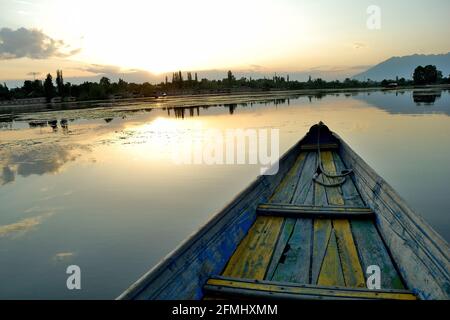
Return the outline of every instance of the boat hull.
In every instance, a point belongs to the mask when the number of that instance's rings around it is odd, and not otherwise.
[[[267,202],[296,162],[302,150],[310,150],[314,142],[314,135],[310,132],[280,158],[278,174],[270,176],[260,176],[214,217],[151,270],[124,292],[118,299],[194,300],[203,298],[205,285],[210,278],[221,274],[238,247],[254,224],[258,213],[258,206]],[[450,299],[449,264],[449,248],[447,243],[419,216],[410,209],[402,198],[336,134],[331,133],[320,143],[333,147],[343,160],[345,167],[352,168],[353,173],[350,177],[356,187],[364,203],[373,211],[376,227],[387,249],[388,254],[395,264],[404,282],[404,286],[421,299]]]
[[[392,187],[381,177],[339,137],[335,135],[340,141],[340,153],[346,165],[352,168],[354,173],[353,178],[356,186],[367,205],[375,212],[377,227],[392,256],[398,267],[399,271],[409,288],[421,299],[450,299],[449,254],[449,247],[447,242],[421,217],[411,209]]]

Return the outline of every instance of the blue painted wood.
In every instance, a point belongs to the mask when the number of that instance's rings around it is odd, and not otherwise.
[[[266,273],[265,279],[272,279],[275,271],[280,260],[284,253],[287,244],[290,239],[296,223],[296,219],[286,218],[283,226],[275,249],[272,258],[271,262],[268,268],[267,275]]]
[[[303,283],[303,284],[310,283],[310,275],[309,277],[311,254],[312,219],[296,219],[296,224],[283,255],[279,262],[271,280],[284,282]]]

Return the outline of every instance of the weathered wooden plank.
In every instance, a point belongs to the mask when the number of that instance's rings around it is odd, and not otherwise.
[[[274,210],[269,210],[265,209],[257,211],[258,215],[263,216],[277,216],[289,218],[300,219],[309,219],[307,218],[320,219],[371,219],[374,217],[373,213],[359,212],[350,212],[316,211],[307,211],[291,209],[282,209],[274,208]]]
[[[400,276],[393,263],[389,253],[382,240],[373,222],[369,221],[361,221],[351,220],[351,227],[353,236],[359,255],[363,271],[370,265],[376,265],[380,267],[381,273],[381,288],[386,289],[403,289],[404,287]],[[356,187],[351,179],[347,179],[342,188],[344,200],[346,205],[363,205],[363,201]],[[337,169],[340,170],[346,169],[339,155],[334,152],[333,157]],[[364,273],[366,281],[368,276]]]
[[[262,203],[258,205],[258,209],[269,209],[274,208],[285,209],[289,210],[290,209],[304,211],[325,212],[346,213],[344,212],[355,213],[364,213],[366,214],[374,212],[368,207],[345,206],[335,205],[320,206],[300,204],[275,203]]]
[[[214,277],[209,279],[204,287],[204,291],[208,294],[217,295],[221,297],[225,296],[232,298],[258,298],[291,299],[299,300],[308,299],[378,299],[401,300],[416,300],[416,297],[408,291],[392,290],[366,290],[350,288],[304,285],[283,283],[270,281],[257,281],[219,277]]]
[[[314,183],[314,205],[317,206],[325,206],[328,204],[326,192],[324,186],[321,185],[317,183]],[[325,181],[323,175],[321,175],[318,177],[318,181],[324,182]]]
[[[333,205],[344,205],[344,200],[341,193],[342,193],[340,186],[338,187],[329,187],[325,188],[328,202],[328,204]],[[323,167],[327,172],[332,174],[336,174],[336,170],[333,159],[332,152],[328,151],[323,151],[325,152],[321,152],[321,158]],[[336,182],[335,179],[326,177],[325,175],[322,175],[326,183],[332,183]]]
[[[404,287],[401,278],[394,265],[388,252],[385,247],[383,242],[374,224],[368,221],[351,221],[351,226],[353,231],[353,235],[357,246],[363,269],[367,271],[367,267],[371,265],[376,265],[380,267],[381,273],[381,289],[403,289]]]
[[[312,284],[317,284],[320,282],[338,284],[345,284],[343,279],[342,272],[340,265],[335,236],[332,227],[332,220],[328,219],[314,219],[314,236],[311,278]],[[314,183],[314,206],[324,206],[328,205],[327,194],[325,187],[317,183]],[[324,178],[323,173],[318,179],[323,182],[328,182],[328,179]],[[319,159],[316,161],[324,161]],[[321,278],[320,275],[324,272]]]
[[[333,226],[335,231],[343,273],[346,286],[353,287],[364,287],[366,286],[364,274],[353,238],[349,221],[345,219],[340,220],[333,220]]]
[[[341,187],[344,200],[346,206],[354,206],[365,207],[365,204],[358,191],[355,186],[351,176],[349,176]],[[332,153],[335,166],[338,172],[340,172],[347,169],[344,164],[339,154],[335,152]]]
[[[317,284],[317,282],[322,264],[331,235],[332,227],[331,220],[327,219],[316,219],[313,223],[313,251],[312,255],[311,278],[311,284]]]
[[[290,203],[291,200],[298,183],[299,177],[303,168],[305,160],[307,153],[301,152],[298,157],[296,161],[292,167],[288,172],[284,178],[276,189],[274,193],[271,197],[269,202],[273,202]]]
[[[276,243],[281,227],[284,218],[276,217],[261,217],[263,216],[257,218],[254,225],[242,242],[241,242],[225,268],[223,275],[227,276],[247,278],[258,279],[263,280],[271,259],[272,253],[275,248]]]
[[[299,205],[295,205],[272,203],[267,204],[260,204],[257,209],[257,214],[261,215],[290,217],[295,218],[367,218],[369,219],[374,217],[372,210],[368,208],[356,208],[336,207],[332,206],[322,207]]]
[[[365,279],[352,233],[350,226],[349,220],[345,219],[340,219],[336,220],[333,220],[333,227],[335,231],[339,253],[341,263],[346,286],[355,287],[365,287]],[[326,188],[328,203],[334,205],[343,205],[345,204],[340,185],[339,187],[330,187]],[[323,166],[326,171],[332,174],[337,173],[332,153],[329,151],[324,151],[322,155]],[[332,183],[332,178],[328,180]],[[347,180],[351,178],[348,176]]]
[[[313,205],[314,203],[314,185],[313,187],[314,182],[312,181],[309,183],[307,195],[304,202],[302,203],[305,205]]]
[[[318,285],[331,286],[345,286],[345,282],[343,274],[343,270],[341,265],[336,239],[334,230],[332,230],[326,252],[325,256],[324,256],[317,283]]]
[[[314,152],[309,152],[304,165],[298,182],[297,187],[292,198],[291,203],[296,204],[302,204],[304,203],[308,193],[311,186],[312,178],[316,170],[317,164],[317,154]]]
[[[284,220],[282,228],[270,263],[266,275],[265,279],[272,279],[273,275],[278,264],[283,254],[289,239],[294,229],[295,224],[297,219],[287,218]]]
[[[339,144],[335,143],[331,143],[323,144],[324,143],[320,144],[320,149],[323,150],[338,150],[339,148]],[[301,150],[316,151],[318,147],[317,144],[302,144],[300,148]]]
[[[282,261],[279,262],[274,274],[271,280],[300,283],[310,283],[310,277],[311,245],[312,221],[311,219],[297,219],[294,229],[287,245],[287,250],[285,250]]]

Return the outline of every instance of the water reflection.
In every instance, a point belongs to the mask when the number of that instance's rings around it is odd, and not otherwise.
[[[401,113],[406,114],[441,113],[450,115],[450,98],[447,96],[442,103],[437,103],[442,96],[442,90],[415,90],[411,91],[401,90],[381,90],[372,92],[346,92],[342,94],[346,98],[354,98],[362,100],[375,107],[393,114]],[[326,93],[320,92],[313,95],[299,96],[293,96],[285,98],[267,99],[259,101],[236,103],[206,105],[204,106],[180,106],[163,108],[166,110],[169,117],[173,115],[176,118],[184,119],[188,115],[189,117],[200,116],[201,114],[200,109],[207,110],[211,108],[220,108],[227,109],[229,114],[232,115],[240,108],[244,109],[248,107],[252,107],[256,105],[273,105],[277,106],[290,105],[292,99],[297,100],[305,96],[311,104],[317,100],[319,101],[328,96],[335,97],[340,97],[341,93]],[[420,107],[424,105],[429,106],[436,106],[433,108],[415,108],[414,106]]]
[[[279,96],[275,98],[246,96],[232,97],[195,97],[149,103],[80,110],[67,110],[0,117],[0,267],[0,298],[113,298],[205,222],[259,174],[259,167],[241,166],[174,165],[169,153],[174,145],[178,146],[200,125],[205,129],[280,128],[280,153],[284,152],[302,137],[313,123],[323,120],[337,133],[405,198],[445,239],[450,239],[448,184],[450,176],[450,120],[449,116],[450,96],[446,90],[431,93],[441,96],[426,105],[413,99],[419,93],[410,90],[382,91]],[[65,287],[66,275],[63,268],[67,263],[85,266],[91,276],[81,292],[67,291]]]
[[[42,223],[46,219],[50,217],[55,213],[51,212],[48,212],[46,213],[32,217],[23,219],[13,223],[5,225],[0,225],[0,238],[5,237],[17,237],[17,236],[28,232],[32,230]]]
[[[412,115],[427,114],[444,114],[450,117],[450,98],[447,90],[414,90],[412,91],[386,91],[372,92],[371,94],[365,93],[361,93],[352,97],[363,101],[377,108],[392,114],[408,114]],[[447,94],[443,95],[444,91]]]
[[[236,103],[212,104],[208,105],[198,106],[184,106],[166,107],[162,110],[166,110],[169,117],[173,115],[176,119],[177,118],[183,119],[189,115],[189,117],[200,116],[201,114],[200,109],[207,110],[211,108],[220,108],[227,109],[229,114],[233,115],[238,108],[246,108],[256,106],[266,106],[273,105],[277,106],[286,105],[290,105],[292,99],[297,99],[301,96],[291,96],[293,97],[270,99],[266,99],[246,102]],[[326,95],[320,94],[315,95],[311,95],[307,96],[311,103],[315,99],[320,99]]]
[[[413,99],[415,103],[419,106],[422,104],[429,105],[433,105],[435,102],[437,98],[438,100],[441,96],[441,92],[418,91],[417,91],[413,91]]]
[[[32,128],[38,128],[51,127],[53,132],[58,132],[59,129],[58,124],[58,120],[54,119],[52,120],[33,120],[29,122],[28,123],[29,127]],[[59,121],[59,125],[61,129],[64,134],[68,134],[69,133],[69,129],[68,120],[63,118]],[[75,121],[72,118],[71,121]]]
[[[2,169],[0,177],[0,186],[14,181],[17,175],[27,177],[34,174],[41,175],[48,173],[56,173],[62,166],[68,162],[75,161],[81,154],[81,152],[86,152],[91,149],[86,146],[74,144],[67,145],[51,143],[38,143],[38,144],[29,146],[29,145],[18,146],[12,149],[3,148],[0,152],[0,165]]]
[[[66,162],[74,161],[77,157],[76,149],[85,148],[75,144],[65,144],[39,143],[35,145],[31,144],[17,145],[13,149],[3,148],[0,152],[0,163],[1,169],[0,184],[4,185],[15,180],[16,174],[25,177],[34,174],[40,175],[57,172]],[[361,100],[377,108],[393,114],[415,114],[438,113],[450,115],[450,99],[448,94],[443,96],[442,92],[448,92],[448,90],[386,90],[370,92],[346,92],[342,93],[345,98]],[[167,111],[167,116],[177,119],[182,119],[202,116],[204,114],[223,114],[226,109],[229,115],[233,115],[240,109],[250,109],[256,106],[290,106],[292,100],[297,101],[302,98],[306,98],[310,103],[321,100],[328,96],[336,98],[340,97],[341,93],[316,93],[305,96],[297,95],[289,95],[285,97],[270,98],[233,103],[187,106],[164,107],[161,109]],[[64,136],[69,134],[69,123],[76,120],[63,117],[59,121],[55,119],[33,119],[28,121],[28,126],[32,129],[50,127],[53,133],[61,132]],[[139,107],[130,109],[123,108],[112,110],[122,119],[126,119],[127,115],[147,113],[154,109]],[[20,116],[9,114],[0,116],[0,129],[13,129],[13,123],[19,123]],[[106,124],[110,123],[117,117],[104,117],[103,119]],[[118,139],[121,139],[128,136],[124,135]],[[102,142],[115,140],[108,139]],[[89,111],[83,111],[88,115]]]

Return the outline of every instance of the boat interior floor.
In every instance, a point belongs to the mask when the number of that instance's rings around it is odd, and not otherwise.
[[[319,152],[307,149],[300,152],[294,164],[278,186],[268,202],[259,205],[256,220],[227,263],[221,275],[210,278],[204,287],[205,298],[238,298],[245,299],[260,298],[315,299],[416,299],[414,295],[404,287],[404,283],[375,224],[375,215],[366,205],[353,181],[351,176],[347,176],[343,184],[330,187],[342,178],[331,178],[322,173],[317,178],[321,183],[314,182],[313,177],[318,170]],[[328,174],[339,173],[346,169],[336,148],[321,150],[320,155],[323,170]],[[368,280],[377,282],[372,276],[379,271],[380,289],[374,290],[366,288]]]

